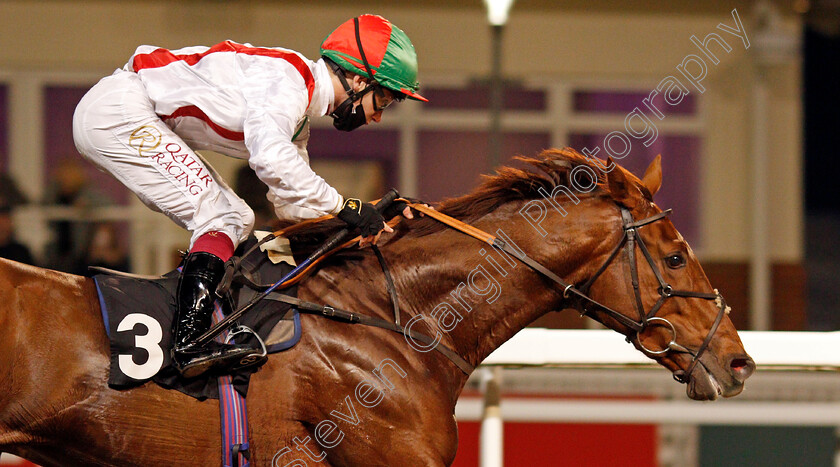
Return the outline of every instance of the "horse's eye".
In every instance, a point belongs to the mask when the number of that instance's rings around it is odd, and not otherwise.
[[[672,269],[677,269],[683,267],[686,263],[685,259],[681,253],[675,253],[665,257],[665,262],[668,267]]]

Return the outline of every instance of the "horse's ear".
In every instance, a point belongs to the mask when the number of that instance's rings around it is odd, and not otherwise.
[[[607,173],[607,178],[610,194],[614,201],[632,210],[636,205],[642,195],[640,189],[635,185],[633,181],[629,179],[621,167],[615,165],[613,170]],[[611,157],[608,157],[607,166],[613,165],[614,163]]]
[[[662,179],[661,162],[661,154],[655,157],[648,167],[642,179],[642,183],[647,189],[652,197],[657,193],[661,186]]]

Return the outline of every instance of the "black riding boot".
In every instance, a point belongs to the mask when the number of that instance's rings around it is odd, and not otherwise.
[[[173,322],[174,347],[172,351],[173,365],[184,377],[191,378],[213,369],[232,369],[244,367],[254,363],[256,357],[261,355],[259,350],[241,345],[224,344],[212,341],[200,347],[193,344],[194,340],[210,328],[215,299],[215,291],[224,274],[224,262],[213,254],[204,252],[196,252],[188,255],[184,261],[177,291],[178,307]]]

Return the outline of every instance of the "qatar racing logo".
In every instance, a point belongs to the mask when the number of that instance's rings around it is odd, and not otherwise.
[[[195,196],[214,183],[211,173],[194,153],[188,149],[184,150],[180,144],[173,142],[162,144],[162,134],[159,130],[152,126],[145,125],[137,128],[130,135],[128,139],[129,146],[137,150],[138,156],[150,159],[158,170],[186,194]]]
[[[161,144],[162,136],[161,132],[152,126],[144,125],[134,130],[129,137],[129,146],[137,150],[140,156],[146,156],[148,152],[155,150]]]
[[[162,151],[150,156],[151,160],[155,161],[158,169],[169,177],[173,177],[176,185],[190,195],[197,195],[214,183],[211,173],[192,151],[183,151],[181,146],[176,143],[167,143]]]

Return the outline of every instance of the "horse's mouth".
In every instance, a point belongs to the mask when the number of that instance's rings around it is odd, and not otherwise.
[[[697,365],[691,375],[687,384],[686,391],[687,396],[694,400],[714,400],[723,393],[721,386],[715,377],[701,365]]]
[[[744,387],[744,383],[731,378],[728,384],[722,384],[706,366],[701,360],[700,364],[696,365],[691,375],[686,389],[686,393],[688,397],[694,400],[708,401],[715,400],[720,396],[727,397],[732,397],[741,393]]]

